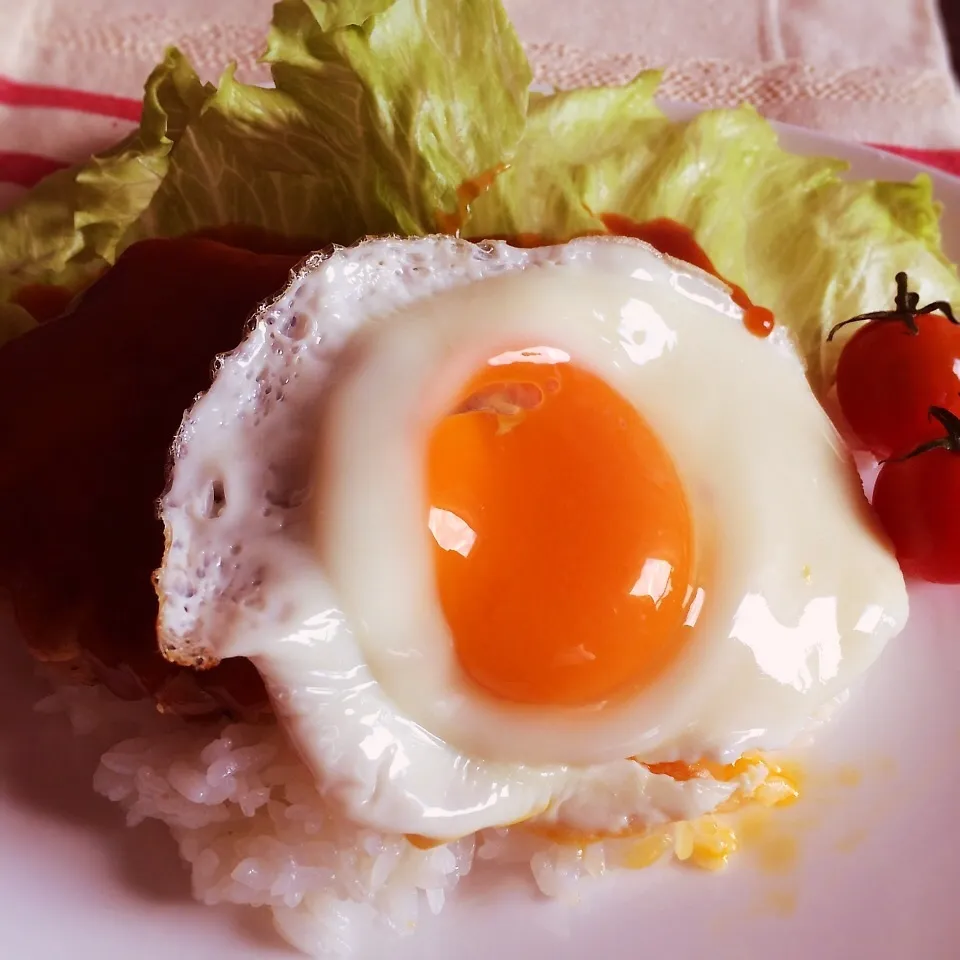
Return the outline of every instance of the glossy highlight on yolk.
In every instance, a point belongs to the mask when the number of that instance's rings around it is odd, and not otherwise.
[[[428,525],[432,533],[437,591],[462,669],[472,680],[498,698],[525,704],[574,706],[592,704],[641,687],[656,679],[676,656],[690,631],[683,628],[691,589],[693,538],[691,517],[680,479],[665,447],[633,406],[600,378],[573,363],[560,350],[540,347],[495,356],[465,384],[452,411],[434,426],[427,447]]]

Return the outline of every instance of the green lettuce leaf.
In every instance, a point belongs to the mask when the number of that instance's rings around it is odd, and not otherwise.
[[[389,8],[394,0],[306,0],[306,5],[322,31],[327,32],[347,26],[360,25],[371,16]]]
[[[690,227],[722,275],[741,286],[794,334],[816,387],[827,387],[840,343],[825,345],[825,332],[842,319],[892,302],[895,272],[905,269],[922,298],[960,301],[960,280],[940,249],[939,214],[927,177],[908,184],[848,180],[841,160],[794,155],[780,146],[774,129],[750,108],[710,111],[685,122],[670,121],[656,106],[657,73],[644,73],[626,86],[530,95],[530,68],[499,0],[282,0],[276,6],[264,56],[275,82],[271,89],[244,85],[228,69],[217,86],[202,85],[183,56],[172,50],[148,80],[141,128],[114,148],[44,182],[0,218],[0,305],[27,282],[81,286],[138,239],[233,225],[252,226],[293,238],[349,243],[369,233],[420,234],[458,226],[471,237],[531,234],[549,241],[604,229],[600,217],[613,212],[639,221],[668,216]],[[8,306],[0,315],[0,339],[22,332],[27,320]]]
[[[780,323],[790,330],[808,364],[811,379],[821,390],[829,386],[839,350],[850,328],[829,345],[824,337],[837,322],[863,312],[892,306],[895,272],[904,269],[923,300],[945,299],[960,303],[960,279],[940,249],[939,214],[928,176],[919,176],[912,184],[845,180],[846,163],[835,159],[794,155],[780,146],[774,129],[750,107],[704,112],[688,122],[669,122],[654,104],[657,74],[643,74],[624,88],[574,91],[532,101],[526,131],[510,167],[475,204],[465,228],[468,236],[534,234],[553,240],[604,229],[599,216],[613,212],[640,222],[664,216],[688,225],[722,276],[745,289],[754,302],[772,309]]]
[[[30,284],[55,284],[73,288],[81,286],[115,260],[126,230],[142,215],[169,170],[171,149],[214,90],[201,84],[187,61],[177,51],[170,51],[146,81],[142,119],[139,128],[115,146],[79,166],[52,174],[0,216],[0,302],[8,299],[18,287]]]
[[[500,4],[491,0],[363,0],[335,4],[321,0],[284,0],[277,4],[264,59],[272,66],[274,89],[244,85],[228,70],[217,87],[201,85],[183,56],[172,50],[148,81],[141,128],[112,149],[75,168],[47,179],[0,218],[0,302],[22,284],[38,282],[80,286],[136,240],[241,224],[289,236],[350,242],[372,232],[426,233],[436,229],[439,215],[459,210],[458,187],[509,158],[524,129],[530,74],[526,58]]]
[[[438,214],[457,211],[459,186],[509,158],[524,129],[530,73],[523,51],[498,2],[404,0],[340,5],[284,0],[276,5],[264,60],[272,66],[273,90],[239,84],[230,70],[173,152],[171,166],[149,209],[127,238],[177,234],[239,222],[288,235],[351,242],[367,234],[394,232],[414,234],[437,230]]]

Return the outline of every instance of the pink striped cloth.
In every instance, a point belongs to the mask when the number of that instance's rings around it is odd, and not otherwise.
[[[135,126],[140,116],[141,104],[139,100],[106,94],[17,81],[0,74],[0,128],[3,132],[3,141],[0,145],[0,210],[6,206],[45,176],[81,160],[116,141]],[[886,150],[960,176],[960,150],[942,149],[920,149],[880,145]]]
[[[141,110],[141,101],[105,94],[22,82],[0,75],[0,129],[4,133],[0,145],[0,210],[48,174],[86,158],[91,154],[117,141],[137,124]]]

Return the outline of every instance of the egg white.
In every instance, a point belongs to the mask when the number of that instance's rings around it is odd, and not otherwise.
[[[171,546],[159,578],[162,632],[225,656],[250,655],[265,677],[279,715],[323,788],[356,818],[382,830],[448,837],[547,813],[585,830],[694,817],[726,800],[739,786],[709,779],[677,782],[630,760],[733,759],[751,747],[781,748],[870,664],[907,616],[906,592],[898,566],[870,522],[855,474],[786,340],[752,337],[721,284],[637,241],[597,237],[533,250],[438,238],[375,240],[310,261],[278,300],[264,310],[244,344],[223,361],[213,386],[184,419],[171,487],[162,507]],[[461,674],[435,595],[423,505],[423,447],[429,425],[476,366],[503,350],[539,345],[564,350],[618,389],[657,430],[680,469],[693,512],[704,595],[683,654],[657,683],[633,698],[579,710],[506,705],[476,690]],[[323,484],[314,492],[312,467],[323,434]],[[213,482],[224,490],[223,507],[209,507]],[[606,782],[612,802],[586,802]],[[312,523],[321,514],[319,552]]]

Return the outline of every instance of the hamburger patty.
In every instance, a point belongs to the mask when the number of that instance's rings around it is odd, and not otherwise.
[[[10,594],[17,621],[34,656],[86,681],[98,681],[123,698],[153,697],[161,709],[188,715],[226,713],[250,719],[266,708],[266,694],[252,664],[238,658],[201,673],[168,663],[158,651],[156,636],[157,599],[152,578],[163,557],[164,536],[156,505],[165,485],[169,449],[185,410],[209,384],[213,357],[235,346],[257,304],[281,287],[306,248],[284,254],[252,253],[208,238],[145,241],[132,246],[63,316],[0,348],[0,589]]]

